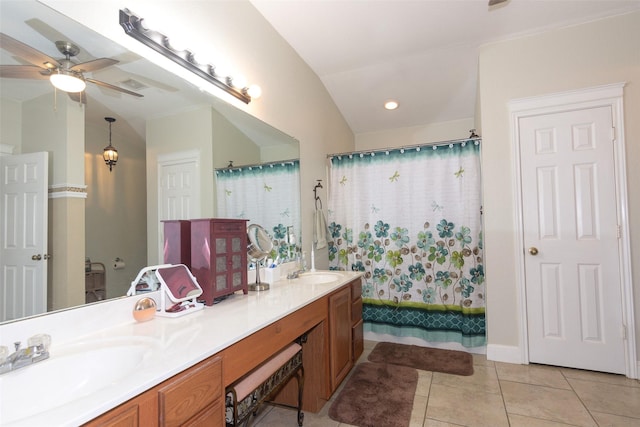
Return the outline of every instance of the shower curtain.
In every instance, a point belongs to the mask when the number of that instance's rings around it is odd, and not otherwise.
[[[467,347],[485,345],[485,282],[484,277],[481,208],[480,139],[472,139],[454,143],[363,153],[330,156],[330,185],[328,219],[330,269],[363,271],[363,315],[366,331],[405,337],[415,337],[426,341],[455,342]]]
[[[287,228],[291,227],[292,235],[300,236],[301,227],[299,214],[300,210],[299,161],[295,160],[281,162],[267,163],[256,165],[220,169],[216,170],[217,211],[219,217],[248,219],[249,224],[258,224],[265,228],[271,236],[274,244],[274,249],[270,257],[275,260],[279,256],[282,262],[294,258],[299,242],[290,243],[287,238]]]

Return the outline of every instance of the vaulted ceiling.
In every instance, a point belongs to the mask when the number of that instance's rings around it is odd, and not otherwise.
[[[640,9],[640,0],[509,0],[496,6],[488,6],[488,0],[296,0],[292,1],[250,0],[253,4],[321,79],[354,133],[360,133],[427,124],[473,117],[476,103],[478,48],[483,44],[577,24]],[[382,106],[387,99],[396,99],[400,105],[396,111],[386,111]]]

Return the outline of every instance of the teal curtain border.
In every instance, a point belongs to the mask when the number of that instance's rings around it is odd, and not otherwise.
[[[372,332],[385,333],[397,336],[409,336],[431,341],[458,342],[466,347],[482,346],[486,344],[486,322],[484,313],[473,314],[450,310],[444,311],[437,311],[423,310],[415,307],[391,306],[382,306],[363,303],[363,317],[364,323]]]
[[[481,148],[480,140],[472,140],[442,145],[428,145],[416,147],[395,149],[362,153],[334,155],[330,157],[330,162],[333,167],[346,167],[355,165],[370,164],[387,161],[401,161],[432,157],[441,158],[446,158],[454,156],[458,157],[466,155],[475,154],[479,155]]]
[[[257,165],[248,167],[241,167],[225,169],[219,169],[215,170],[215,174],[218,180],[222,181],[236,179],[242,176],[258,176],[263,177],[271,175],[292,174],[299,171],[299,161],[297,160],[279,163],[278,162],[261,165]]]

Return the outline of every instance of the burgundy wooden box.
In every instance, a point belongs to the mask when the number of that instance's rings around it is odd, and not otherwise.
[[[191,270],[203,290],[201,298],[207,305],[212,305],[215,299],[231,294],[241,289],[244,294],[248,294],[247,267],[247,220],[212,218],[191,220]]]
[[[163,220],[164,228],[164,242],[163,246],[164,258],[163,262],[169,264],[184,264],[191,270],[191,241],[190,220]]]

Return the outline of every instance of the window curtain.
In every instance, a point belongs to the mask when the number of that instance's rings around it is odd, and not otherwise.
[[[366,331],[438,342],[453,342],[468,347],[485,345],[485,294],[481,210],[480,139],[473,139],[444,145],[424,146],[393,150],[332,156],[330,160],[330,185],[328,217],[330,269],[363,271],[363,315]]]
[[[250,224],[259,224],[268,231],[274,241],[274,251],[271,255],[272,260],[279,256],[281,261],[285,261],[295,256],[299,241],[290,245],[287,239],[287,228],[291,227],[295,236],[300,236],[300,209],[299,160],[269,163],[249,166],[220,169],[216,170],[217,209],[219,217],[248,219]]]

